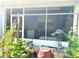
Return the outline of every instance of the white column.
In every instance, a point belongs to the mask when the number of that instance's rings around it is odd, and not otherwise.
[[[78,16],[77,20],[78,18],[78,33],[79,35],[79,0],[77,0],[77,10],[76,10],[78,14],[77,16]]]
[[[79,13],[78,16],[77,20],[78,18],[78,36],[79,34]]]
[[[76,0],[74,0],[74,11],[73,22],[73,32],[77,32],[77,7],[76,2],[77,4]]]
[[[1,6],[0,7],[0,39],[4,33],[4,29],[5,23],[5,8]]]
[[[0,6],[0,39],[2,36],[2,26],[3,22],[2,24],[3,19],[2,14],[2,8]]]

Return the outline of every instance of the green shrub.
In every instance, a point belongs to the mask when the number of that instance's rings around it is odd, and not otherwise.
[[[68,56],[71,57],[79,57],[79,35],[75,34],[71,35],[73,36],[69,36],[69,41],[68,42],[69,44],[67,50],[66,48]]]
[[[1,55],[0,53],[1,57],[10,57],[10,53],[12,48],[14,48],[14,45],[13,47],[12,43],[14,39],[13,35],[10,29],[8,27],[6,28],[5,29],[4,34],[2,38],[1,40],[0,38],[0,49]]]
[[[17,40],[15,44],[15,48],[12,49],[11,53],[11,57],[15,58],[19,58],[20,57],[24,58],[27,57],[25,58],[29,57],[29,50],[28,52],[29,47],[27,46],[27,42],[21,39]]]

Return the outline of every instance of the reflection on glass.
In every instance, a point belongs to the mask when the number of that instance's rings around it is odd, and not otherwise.
[[[54,39],[52,37],[52,33],[53,33],[59,29],[67,33],[68,33],[71,28],[73,25],[73,16],[71,15],[49,15],[47,19],[47,37],[50,37],[50,39]],[[63,37],[61,40],[65,40]]]
[[[26,13],[24,14],[45,14],[46,12],[46,8],[26,8],[24,12]]]
[[[6,9],[6,17],[5,15],[6,19],[6,26],[10,27],[10,23],[11,21],[10,17],[11,17],[10,9]]]
[[[48,13],[72,13],[74,11],[74,7],[72,6],[68,6],[70,7],[48,7]]]
[[[50,7],[35,8],[24,8],[24,38],[28,38],[33,39],[31,38],[36,39],[43,39],[45,35],[45,33],[47,34],[47,38],[49,39],[53,39],[50,37],[52,37],[51,33],[53,33],[58,29],[60,29],[67,33],[68,33],[68,32],[73,25],[72,26],[73,22],[73,15],[50,15],[51,12],[51,14],[56,13],[73,13],[74,11],[74,7],[72,6],[66,6],[64,7]],[[20,14],[23,15],[23,8],[13,8],[12,11],[12,15]],[[9,26],[11,25],[10,21],[11,23],[10,19],[11,21],[10,17],[11,19],[10,15],[11,17],[10,13],[11,15],[10,10],[11,9],[7,9],[6,12],[7,16],[6,17],[7,22],[6,20],[7,23],[5,24]],[[22,24],[23,26],[22,22],[22,18],[20,15],[19,20],[19,28],[21,33],[20,34],[20,38],[22,35],[21,36],[22,31]],[[17,24],[17,17],[15,16],[13,17],[12,18],[12,22],[15,21],[16,21]],[[44,31],[46,31],[45,27],[46,28],[47,26],[47,32]],[[46,14],[47,16],[47,23],[46,20]],[[46,8],[47,8],[47,15],[46,12]],[[37,14],[39,15],[34,15]],[[42,14],[44,15],[41,15]],[[45,25],[46,24],[48,25]]]
[[[45,36],[45,16],[39,16],[41,15],[37,16],[36,15],[34,16],[25,16],[24,19],[24,37],[26,38],[39,39],[40,39],[40,38]]]
[[[22,30],[22,17],[20,17],[19,22],[19,30]]]
[[[21,8],[16,8],[12,9],[12,14],[23,14],[23,9]]]
[[[20,15],[19,20],[19,36],[21,39],[22,35],[22,17]],[[13,16],[12,19],[12,25],[15,21],[16,23],[15,22],[16,26],[17,26],[18,22],[18,17],[17,16]],[[17,35],[17,33],[14,33],[15,38]],[[16,28],[17,31],[17,27]],[[20,31],[21,31],[21,32],[20,33]]]
[[[19,30],[22,30],[22,17],[20,15],[19,20]],[[14,16],[12,19],[12,23],[16,22],[18,25],[18,20],[17,16]]]

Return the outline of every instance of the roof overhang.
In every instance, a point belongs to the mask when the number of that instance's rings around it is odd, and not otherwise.
[[[43,6],[41,7],[47,6],[45,7],[52,6],[62,6],[73,5],[73,0],[0,0],[0,6],[3,7],[11,7],[9,8],[13,7],[11,8],[16,7],[14,8],[19,7],[17,8],[22,7],[39,7]]]

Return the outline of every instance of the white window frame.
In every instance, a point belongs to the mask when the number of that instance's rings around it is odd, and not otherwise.
[[[22,17],[22,30],[19,31],[22,32],[22,38],[24,38],[24,24],[23,26],[24,22],[24,15],[23,14],[19,14],[20,17]],[[11,22],[11,27],[10,27],[12,30],[12,17],[16,16],[17,18],[18,16],[18,14],[12,14],[12,9],[9,10],[11,10],[10,14],[11,12],[10,16],[11,14],[11,19],[10,17],[11,21],[10,24]]]
[[[74,15],[74,11],[73,13],[47,13],[48,6],[47,8],[46,6],[46,14],[25,14],[24,10],[25,12],[25,8],[21,8],[23,9],[23,14],[21,14],[22,18],[22,38],[24,38],[24,16],[27,15],[25,16],[30,15],[45,15],[46,16],[45,25],[45,40],[47,37],[47,16],[49,15]],[[14,14],[14,15],[12,13],[12,8],[10,8],[11,13],[10,11],[11,15],[10,13],[11,17],[11,23],[12,23],[12,16],[14,16],[18,16]],[[11,28],[12,28],[12,24],[11,24]],[[73,16],[73,17],[74,17],[75,16]],[[74,25],[74,24],[73,23],[73,25]]]

